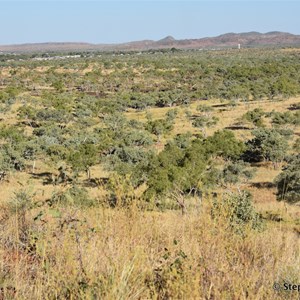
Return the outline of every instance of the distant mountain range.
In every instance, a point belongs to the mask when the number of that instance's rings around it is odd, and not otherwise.
[[[64,51],[129,51],[133,50],[140,51],[152,49],[179,48],[177,49],[208,49],[233,48],[237,48],[239,43],[241,48],[274,46],[276,47],[285,46],[300,46],[300,35],[296,35],[284,32],[272,31],[274,32],[262,33],[257,32],[237,33],[228,33],[215,37],[210,37],[195,39],[188,39],[176,40],[171,35],[157,41],[149,40],[136,41],[118,44],[101,44],[79,43],[38,43],[14,45],[0,45],[0,52],[10,53],[13,52],[41,52]]]

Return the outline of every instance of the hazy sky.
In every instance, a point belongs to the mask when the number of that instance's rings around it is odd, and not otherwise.
[[[188,1],[173,1],[169,0],[161,1],[156,0],[152,1],[100,1],[47,1],[43,0],[37,1],[6,1],[0,0],[0,44],[9,44],[33,42],[56,42],[69,41],[99,43],[114,43],[145,39],[158,39],[171,35],[178,39],[185,38],[197,38],[217,35],[229,32],[236,32],[257,31],[261,32],[276,31],[284,31],[300,35],[300,1],[252,1],[248,0],[230,1],[223,0],[215,1],[204,1],[200,0]]]

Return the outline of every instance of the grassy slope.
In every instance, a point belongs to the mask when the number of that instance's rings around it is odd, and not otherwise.
[[[299,238],[287,228],[270,226],[262,233],[249,231],[244,239],[229,230],[225,218],[219,219],[217,223],[210,219],[208,212],[209,206],[208,202],[201,212],[193,212],[183,218],[178,212],[157,213],[153,212],[140,212],[133,207],[126,211],[105,209],[87,210],[63,209],[61,218],[57,219],[51,211],[46,211],[42,221],[31,222],[33,215],[29,215],[25,221],[16,227],[17,218],[11,217],[5,228],[5,244],[1,245],[0,256],[1,265],[0,274],[7,298],[12,294],[22,299],[107,299],[255,299],[279,299],[283,296],[287,299],[295,299],[296,293],[276,294],[272,289],[274,281],[288,280],[292,282],[299,282]],[[13,246],[27,227],[35,229],[38,238],[34,253],[15,249]]]
[[[268,187],[279,172],[266,164],[261,164],[255,177],[245,186],[253,192],[256,209],[269,219],[266,230],[261,233],[248,231],[244,239],[228,230],[228,224],[225,216],[216,223],[210,217],[210,199],[205,199],[202,209],[190,209],[188,215],[183,217],[177,211],[157,212],[141,212],[135,206],[125,210],[102,208],[83,210],[72,208],[62,208],[58,219],[57,213],[49,208],[36,208],[22,218],[22,212],[9,212],[4,202],[12,197],[18,189],[36,190],[35,201],[44,200],[55,190],[66,189],[66,187],[43,185],[42,180],[25,172],[17,173],[6,182],[1,183],[0,219],[4,225],[1,229],[5,243],[0,246],[0,298],[41,299],[73,299],[80,298],[91,299],[95,298],[112,299],[147,299],[151,298],[164,299],[265,299],[287,297],[294,300],[296,293],[278,294],[272,290],[273,282],[282,278],[299,284],[299,247],[299,208],[278,203],[275,198],[275,187]],[[208,134],[231,125],[248,110],[260,107],[266,111],[284,111],[293,103],[300,102],[299,97],[282,102],[253,103],[222,111],[217,100],[208,102],[200,101],[194,103],[188,108],[194,113],[198,104],[207,104],[215,107],[214,113],[220,120],[217,126],[208,130]],[[197,132],[186,119],[184,112],[187,108],[180,108],[172,135],[188,131]],[[28,242],[27,247],[34,245],[34,251],[29,249],[21,250],[16,246],[32,231],[37,240]],[[153,108],[148,111],[156,118],[162,117],[171,108]],[[125,114],[130,119],[145,120],[145,112],[130,111]],[[100,198],[104,194],[100,187],[89,188],[90,195]],[[53,171],[38,160],[35,173]],[[92,177],[100,177],[105,174],[99,165],[92,168]],[[245,139],[250,137],[249,130],[235,130],[237,137]],[[16,123],[15,114],[5,115],[5,121],[9,124]],[[43,214],[42,219],[32,220],[41,210]],[[162,143],[156,147],[161,150],[165,141],[171,137],[164,137]],[[279,217],[283,222],[271,221]]]

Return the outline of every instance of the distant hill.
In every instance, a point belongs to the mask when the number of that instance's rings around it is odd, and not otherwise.
[[[153,49],[175,48],[182,49],[201,49],[224,48],[228,48],[237,47],[239,43],[243,47],[283,46],[300,46],[300,35],[295,35],[283,32],[273,31],[274,32],[262,33],[257,32],[235,33],[228,33],[215,37],[209,37],[197,39],[189,39],[177,40],[171,36],[168,36],[158,41],[146,40],[117,44],[101,44],[79,43],[39,43],[15,45],[8,45],[0,46],[0,52],[41,52],[64,51],[118,51],[135,50],[139,51]]]

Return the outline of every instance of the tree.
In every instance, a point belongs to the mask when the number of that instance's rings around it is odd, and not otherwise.
[[[258,108],[253,109],[255,110],[249,111],[242,116],[242,120],[245,120],[249,122],[254,124],[257,127],[264,127],[264,124],[262,118],[265,114],[265,113],[262,109]]]
[[[205,113],[206,115],[210,115],[210,114],[213,110],[214,109],[210,106],[206,105],[198,105],[196,109],[198,111],[202,113]]]
[[[87,175],[87,176],[89,180],[91,176],[90,171],[90,167],[95,164],[96,164],[99,158],[98,157],[98,153],[97,148],[95,145],[91,144],[81,144],[78,148],[77,150],[71,152],[68,158],[69,163],[70,163],[74,173],[75,173],[76,176],[80,171],[85,171]]]
[[[159,119],[155,120],[149,120],[145,126],[145,129],[149,131],[151,133],[157,136],[159,142],[162,135],[170,132],[173,128],[173,121],[171,121],[168,119]]]
[[[201,115],[202,116],[198,116],[192,121],[192,125],[197,128],[201,128],[201,130],[204,136],[206,136],[206,128],[209,128],[216,125],[219,119],[218,118],[214,116],[210,117],[209,116]]]
[[[225,184],[237,184],[242,181],[247,181],[253,177],[255,171],[254,169],[250,169],[250,165],[242,161],[238,161],[234,162],[230,162],[226,164],[222,172],[222,174],[223,180]]]
[[[287,139],[280,134],[277,130],[264,128],[265,129],[258,129],[253,131],[254,138],[247,142],[248,149],[248,153],[250,160],[262,161],[271,161],[275,165],[280,162],[282,162],[286,154],[289,147],[288,144]]]
[[[1,150],[0,153],[0,182],[5,179],[5,178],[10,170],[11,170],[10,159],[6,153],[5,151]]]
[[[298,112],[294,113],[294,114],[288,111],[286,112],[281,113],[279,112],[274,112],[272,118],[272,125],[277,126],[284,126],[284,128],[288,128],[292,126],[292,127],[297,126],[300,124],[300,113]]]
[[[296,142],[293,144],[293,150],[299,153],[300,153],[300,138],[298,138],[294,141]]]
[[[229,159],[234,160],[239,159],[246,149],[246,148],[243,142],[236,139],[233,132],[228,130],[222,130],[214,133],[214,135],[207,138],[205,142],[207,149],[212,155],[219,156],[227,160]]]
[[[107,127],[109,129],[115,132],[123,128],[126,124],[126,119],[122,114],[118,113],[112,113],[114,114],[109,114],[104,117],[104,123]]]
[[[213,110],[212,108],[206,105],[198,105],[197,107],[197,111],[201,113],[195,116],[194,116],[188,113],[186,114],[191,120],[192,118],[192,125],[197,128],[200,128],[202,132],[203,135],[206,136],[206,128],[208,128],[212,127],[216,125],[219,119],[216,117],[211,115],[211,113]]]
[[[151,146],[153,143],[153,139],[150,133],[144,130],[138,129],[127,130],[123,129],[125,130],[119,132],[117,136],[115,136],[115,142],[112,146],[111,151],[102,159],[105,163],[108,170],[117,172],[120,176],[125,176],[129,175],[132,183],[135,187],[144,182],[145,180],[147,169],[154,154]]]
[[[31,140],[25,136],[23,130],[18,128],[14,126],[2,126],[0,129],[0,142],[1,140],[0,150],[2,153],[6,165],[8,164],[10,169],[13,169],[19,171],[24,170],[26,164],[26,160],[35,160],[35,155],[38,151],[39,147],[33,139]]]
[[[178,109],[172,109],[170,110],[166,113],[166,117],[167,121],[172,122],[174,122],[175,119],[178,114]]]
[[[277,199],[280,201],[286,201],[290,203],[296,203],[300,202],[300,154],[293,156],[287,161],[287,165],[283,167],[282,171],[275,180],[277,187],[278,192],[277,193]]]
[[[165,148],[151,163],[147,182],[148,188],[146,192],[146,196],[147,198],[164,196],[175,191],[175,190],[183,195],[196,194],[204,189],[214,186],[217,180],[217,174],[211,163],[210,159],[211,155],[202,139],[196,139],[186,144],[182,144],[177,138],[173,141],[168,143]]]

